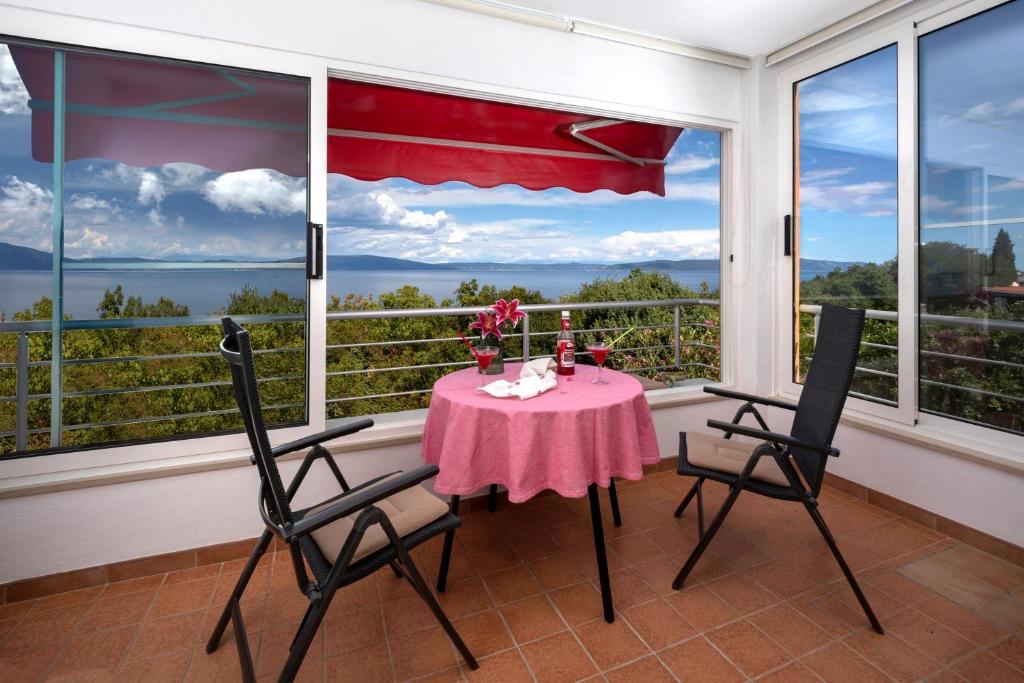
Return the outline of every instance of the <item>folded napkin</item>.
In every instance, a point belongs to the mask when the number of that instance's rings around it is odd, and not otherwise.
[[[512,382],[504,380],[497,380],[478,389],[495,397],[508,397],[515,396],[523,400],[531,398],[556,387],[557,383],[555,372],[556,364],[551,358],[542,358],[528,362],[522,367],[519,380]]]

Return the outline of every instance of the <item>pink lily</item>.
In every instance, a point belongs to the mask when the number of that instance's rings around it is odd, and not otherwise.
[[[489,334],[494,334],[497,340],[501,341],[503,337],[499,328],[501,321],[495,311],[488,309],[488,311],[482,311],[477,314],[477,321],[470,324],[470,330],[479,330],[482,339],[486,338]]]
[[[516,327],[519,321],[527,316],[525,313],[518,310],[519,300],[515,299],[509,302],[504,299],[499,299],[494,305],[494,309],[498,316],[499,321],[499,325],[504,322],[511,322],[513,327]]]

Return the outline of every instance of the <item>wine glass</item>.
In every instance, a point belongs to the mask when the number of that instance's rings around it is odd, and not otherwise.
[[[586,348],[592,355],[598,367],[598,377],[591,382],[595,384],[608,384],[609,382],[602,377],[603,366],[607,356],[611,350],[611,346],[604,342],[593,342],[587,344]]]
[[[483,375],[490,365],[492,360],[498,355],[499,351],[498,347],[492,346],[477,346],[473,351],[474,358],[476,359],[480,374]],[[483,380],[478,388],[482,388],[485,383]]]

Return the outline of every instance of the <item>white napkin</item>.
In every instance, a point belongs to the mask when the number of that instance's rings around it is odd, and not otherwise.
[[[501,398],[515,396],[522,400],[529,399],[556,387],[557,383],[555,372],[556,364],[551,358],[542,358],[528,362],[522,367],[519,380],[512,382],[504,380],[497,380],[478,389],[492,396]]]

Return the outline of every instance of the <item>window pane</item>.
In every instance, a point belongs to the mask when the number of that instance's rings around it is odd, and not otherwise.
[[[49,51],[17,44],[3,76],[17,78],[31,103],[19,139],[27,156],[57,165],[64,199],[55,208],[63,216],[62,329],[60,429],[38,435],[31,448],[82,446],[220,432],[240,428],[226,365],[217,357],[218,315],[230,313],[251,329],[269,425],[292,424],[305,421],[305,348],[306,284],[304,266],[307,204],[308,81],[209,66],[68,50]],[[18,306],[41,310],[49,289],[36,286]],[[7,276],[29,285],[29,275],[8,272]],[[49,238],[37,241],[52,261]]]
[[[920,178],[920,304],[920,410],[1017,432],[1024,432],[1024,292],[1014,248],[1024,243],[1024,73],[1020,66],[1024,57],[1024,3],[1015,1],[924,36],[919,40],[921,165]]]
[[[13,56],[18,55],[19,63],[36,62],[53,71],[53,50],[10,45],[0,43],[0,330],[0,434],[0,455],[32,449],[49,447],[50,403],[49,399],[52,301],[53,167],[49,161],[33,158],[33,117],[29,102],[30,97]],[[19,389],[18,376],[28,379]],[[18,410],[18,396],[22,399],[22,412]],[[19,342],[22,346],[21,363],[18,352]]]
[[[578,301],[591,307],[571,313],[580,364],[593,364],[584,347],[587,342],[621,337],[605,366],[641,377],[650,389],[713,382],[720,380],[718,305],[680,305],[677,335],[675,305],[611,308],[607,302],[691,298],[718,299],[720,287],[720,133],[673,127],[664,169],[665,197],[644,190],[624,195],[605,188],[581,193],[560,187],[531,191],[506,179],[496,187],[479,187],[455,180],[427,186],[404,178],[412,173],[398,153],[384,180],[364,181],[335,173],[328,180],[329,233],[328,268],[329,317],[337,311],[356,317],[328,322],[328,415],[332,418],[426,407],[436,378],[474,363],[455,333],[479,337],[469,330],[470,316],[358,319],[360,312],[380,308],[467,307],[480,311],[500,297],[530,304]],[[561,318],[557,311],[530,314],[530,358],[552,355]],[[517,363],[523,351],[521,328],[502,340],[504,355]],[[426,128],[416,134],[444,137],[470,136],[479,123],[471,120],[456,132]],[[544,127],[528,129],[533,146],[544,143]],[[459,167],[451,175],[473,175]],[[466,106],[467,118],[479,108]]]
[[[895,404],[897,397],[897,93],[896,68],[897,48],[893,45],[801,81],[794,87],[795,181],[794,204],[794,381],[801,383],[813,352],[817,311],[824,302],[868,309],[860,356],[851,392],[865,399]]]

